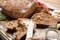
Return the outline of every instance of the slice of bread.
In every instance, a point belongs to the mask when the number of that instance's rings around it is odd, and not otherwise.
[[[36,8],[36,3],[34,1],[28,0],[23,1],[25,0],[16,0],[18,1],[15,0],[13,1],[7,1],[2,4],[2,12],[8,16],[9,16],[16,19],[21,17],[25,18],[23,17],[30,17],[33,13]]]
[[[52,26],[56,26],[58,21],[56,18],[45,12],[42,12],[34,14],[31,18],[32,19],[38,24],[48,25]]]

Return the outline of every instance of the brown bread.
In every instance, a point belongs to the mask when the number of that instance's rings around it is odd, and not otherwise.
[[[34,14],[31,18],[38,24],[48,25],[52,26],[56,26],[58,21],[56,18],[45,12],[42,12]]]
[[[18,20],[13,20],[15,21],[11,21],[6,24],[6,27],[11,30],[13,30],[11,31],[15,30],[17,31],[12,33],[16,36],[16,40],[18,40],[22,38],[26,33],[26,29],[27,31],[26,27],[25,27],[21,24],[19,27]]]
[[[17,31],[13,33],[16,37],[16,40],[18,40],[22,38],[26,33],[27,32],[27,28],[29,24],[30,20],[31,22],[32,20],[35,26],[33,27],[36,28],[36,24],[35,23],[32,19],[23,18],[19,18],[18,20],[11,21],[6,24],[6,26],[7,28],[12,30],[15,29]],[[28,24],[27,22],[28,20]],[[24,20],[24,21],[23,22],[23,20]],[[25,23],[25,21],[26,21],[26,22]]]
[[[16,19],[20,17],[21,19],[21,17],[25,18],[26,17],[30,17],[33,13],[36,8],[36,5],[34,1],[30,0],[24,0],[26,1],[22,0],[17,0],[19,1],[13,0],[15,1],[7,1],[2,4],[2,12],[7,15],[11,17]]]

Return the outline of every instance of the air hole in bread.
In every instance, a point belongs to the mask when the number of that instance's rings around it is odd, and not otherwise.
[[[36,28],[41,29],[49,28],[48,27],[48,25],[39,24],[38,23]]]
[[[57,29],[60,30],[60,28]]]
[[[16,10],[19,11],[19,9]]]
[[[8,29],[7,32],[11,34],[14,34],[12,33],[17,32],[16,28],[12,28],[14,29]]]

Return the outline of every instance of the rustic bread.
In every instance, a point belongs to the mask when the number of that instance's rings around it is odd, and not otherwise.
[[[36,24],[35,23],[32,19],[22,18],[18,18],[18,20],[14,20],[7,23],[6,26],[6,27],[10,29],[17,28],[18,27],[19,29],[20,26],[23,27],[23,26],[27,28],[29,24],[29,23],[31,20],[34,25],[35,25],[34,28],[36,28]],[[17,29],[17,30],[18,30],[18,29]]]
[[[37,3],[37,7],[35,13],[38,13],[42,11],[49,13],[48,11],[52,11],[50,9],[38,4]]]
[[[56,26],[58,21],[56,18],[45,12],[42,11],[39,13],[34,14],[31,18],[38,24],[48,25],[52,26]]]
[[[16,37],[16,40],[18,40],[22,38],[26,33],[27,32],[27,28],[29,24],[30,21],[34,21],[32,19],[20,18],[17,20],[11,21],[6,24],[6,26],[7,28],[12,30],[15,29],[17,31],[13,33]],[[35,24],[34,29],[36,26],[35,22],[33,22],[34,26]],[[28,20],[28,24],[27,22]],[[25,21],[26,21],[26,22],[25,23]]]
[[[16,19],[20,17],[20,18],[23,17],[23,18],[26,17],[30,17],[31,13],[32,15],[35,9],[36,9],[36,5],[34,1],[30,0],[24,0],[26,1],[22,0],[17,0],[19,1],[13,0],[15,1],[7,1],[2,4],[2,12],[7,15],[11,17]]]
[[[15,21],[11,21],[6,24],[6,27],[11,30],[13,31],[14,28],[16,31],[16,32],[12,33],[16,36],[16,40],[18,40],[22,38],[26,33],[26,29],[27,31],[26,27],[25,27],[22,25],[19,26],[18,21],[19,20],[13,20]],[[7,31],[8,31],[8,30],[7,29]]]

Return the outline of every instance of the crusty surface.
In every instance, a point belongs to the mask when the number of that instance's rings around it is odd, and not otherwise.
[[[18,21],[16,20],[12,21],[11,21],[6,24],[6,27],[10,29],[14,29],[13,28],[18,26]]]
[[[36,28],[36,24],[35,23],[32,19],[24,18],[18,18],[18,20],[14,20],[7,23],[6,26],[7,28],[12,29],[17,27],[21,27],[19,26],[23,27],[23,26],[27,28],[29,24],[29,23],[31,20],[34,25],[34,28]],[[27,22],[28,20],[28,24]],[[25,23],[25,21],[26,21],[26,22]],[[18,28],[18,30],[19,30],[19,29]]]
[[[21,24],[19,27],[18,20],[13,20],[15,21],[11,21],[6,24],[6,27],[9,29],[13,30],[15,27],[16,32],[12,33],[16,36],[16,40],[17,40],[21,39],[26,33],[26,29],[27,31],[26,27]]]
[[[18,27],[19,31],[15,32],[14,35],[16,36],[16,40],[19,40],[26,34],[27,30],[26,28],[21,28],[23,27],[19,28]]]
[[[6,27],[9,29],[13,30],[15,27],[16,32],[12,33],[16,36],[16,40],[19,40],[20,39],[26,34],[28,25],[29,25],[29,23],[25,23],[25,20],[27,22],[28,21],[29,22],[34,20],[25,18],[20,18],[17,20],[11,21],[6,24]],[[33,21],[34,27],[35,29],[36,25]],[[24,21],[23,22],[23,20],[24,20]]]
[[[48,14],[45,12],[42,12],[34,14],[31,18],[38,24],[42,24],[47,25],[56,26],[58,21],[58,20],[49,14]]]
[[[16,1],[16,0],[15,1],[11,2],[13,1],[7,1],[2,4],[2,12],[7,15],[13,18],[17,18],[16,19],[20,17],[28,17],[32,14],[33,14],[34,11],[36,6],[35,7],[35,3],[33,1],[25,0],[26,1],[22,0]]]

